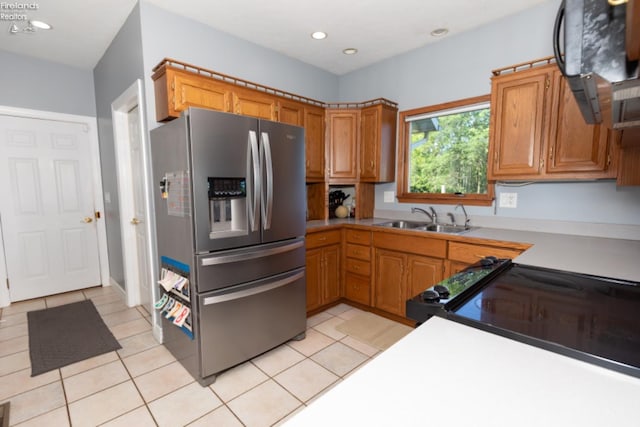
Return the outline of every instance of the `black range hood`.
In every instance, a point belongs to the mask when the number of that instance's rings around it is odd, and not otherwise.
[[[554,51],[559,68],[566,77],[586,122],[591,124],[602,123],[614,129],[622,129],[640,126],[640,81],[638,73],[638,58],[629,58],[626,46],[630,32],[628,27],[632,21],[631,13],[640,13],[637,7],[635,11],[631,2],[640,3],[635,0],[629,2],[609,0],[563,0],[559,9],[554,28]],[[564,27],[563,34],[560,27]]]

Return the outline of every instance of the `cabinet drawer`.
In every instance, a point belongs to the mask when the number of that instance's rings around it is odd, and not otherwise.
[[[370,283],[369,279],[347,273],[345,277],[345,297],[350,300],[356,302],[366,305],[371,305],[370,288]]]
[[[371,241],[371,233],[368,231],[348,229],[346,231],[346,241],[351,243],[355,243],[365,245],[369,245]]]
[[[376,248],[382,248],[407,253],[411,253],[438,258],[446,259],[447,245],[447,241],[443,239],[437,239],[426,236],[412,236],[398,233],[378,232],[374,232],[372,237],[373,239],[373,246]]]
[[[349,257],[358,259],[366,261],[370,261],[371,257],[371,252],[369,246],[358,245],[350,243],[347,243],[346,248],[346,256]]]
[[[468,244],[457,242],[449,242],[449,259],[452,260],[459,261],[471,264],[476,262],[480,259],[487,256],[495,256],[499,258],[516,258],[522,251],[517,249]]]
[[[332,244],[340,243],[341,239],[341,234],[340,230],[332,230],[330,231],[311,233],[306,235],[306,248],[312,248],[319,247]]]
[[[363,261],[351,258],[346,258],[346,271],[365,276],[369,276],[371,273],[371,264],[367,261]]]

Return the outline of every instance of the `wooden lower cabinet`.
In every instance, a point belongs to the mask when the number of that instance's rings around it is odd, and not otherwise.
[[[477,244],[449,241],[448,246],[447,277],[452,275],[477,262],[481,259],[488,256],[494,256],[498,258],[507,258],[511,259],[515,258],[523,252],[530,245],[518,244],[519,248],[511,247],[494,246]]]
[[[375,255],[374,298],[373,305],[377,308],[398,315],[402,316],[404,312],[403,287],[404,289],[404,274],[407,255],[399,252],[382,249],[375,249]]]
[[[331,231],[314,233],[307,236],[306,266],[307,312],[328,304],[337,301],[341,296],[341,230],[333,230]]]
[[[307,312],[313,311],[343,299],[386,313],[391,317],[406,318],[406,301],[446,278],[460,271],[484,257],[515,258],[531,245],[523,243],[483,240],[458,241],[431,237],[426,235],[372,231],[365,227],[348,225],[343,228],[336,228],[308,233],[306,239]]]
[[[474,263],[487,256],[494,256],[498,258],[514,258],[521,254],[524,251],[521,249],[475,244],[449,241],[449,259],[466,263],[469,265]]]
[[[371,233],[368,231],[352,229],[345,229],[345,263],[344,298],[367,306],[371,306],[371,250],[370,246],[371,238]]]
[[[439,282],[443,279],[444,260],[390,250],[375,248],[375,265],[373,306],[381,310],[400,316],[405,317],[405,304],[406,300]]]

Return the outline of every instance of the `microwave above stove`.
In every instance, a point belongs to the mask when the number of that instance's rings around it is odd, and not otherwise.
[[[518,264],[506,259],[488,257],[406,301],[406,316],[420,324],[435,315],[512,339],[640,378],[640,323],[637,318],[640,311],[640,283]]]

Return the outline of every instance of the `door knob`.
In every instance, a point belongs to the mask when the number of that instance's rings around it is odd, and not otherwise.
[[[140,223],[140,220],[134,217],[130,222],[132,223],[130,224],[137,225]]]
[[[91,223],[93,220],[93,218],[89,217],[85,217],[83,220],[84,223]]]

